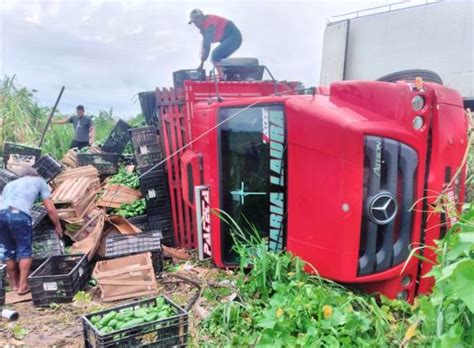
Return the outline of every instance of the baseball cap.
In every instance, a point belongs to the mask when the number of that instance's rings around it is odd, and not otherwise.
[[[202,11],[199,9],[195,9],[191,11],[190,15],[190,19],[188,23],[189,24],[193,23],[198,18],[205,15],[204,14],[203,11]]]

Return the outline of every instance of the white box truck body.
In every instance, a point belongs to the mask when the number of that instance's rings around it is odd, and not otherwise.
[[[436,72],[443,81],[444,85],[459,91],[467,103],[474,102],[474,44],[473,29],[474,6],[472,1],[445,1],[407,7],[405,2],[388,6],[380,12],[379,8],[343,15],[345,19],[329,22],[325,29],[320,81],[321,85],[328,86],[331,82],[341,80],[373,80],[394,72],[410,69],[426,69]],[[400,5],[406,7],[396,9]]]

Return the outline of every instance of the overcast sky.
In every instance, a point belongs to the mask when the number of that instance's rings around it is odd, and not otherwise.
[[[64,113],[72,113],[76,104],[84,104],[89,112],[94,113],[99,109],[114,108],[114,116],[129,117],[140,112],[139,104],[134,98],[139,91],[153,90],[156,86],[172,86],[172,72],[179,69],[194,68],[199,64],[199,50],[201,37],[196,27],[187,24],[189,13],[193,8],[200,8],[206,13],[218,14],[233,20],[243,34],[243,44],[235,56],[256,57],[271,70],[276,78],[301,81],[308,86],[316,85],[319,80],[320,63],[324,28],[329,18],[336,15],[389,3],[385,0],[361,1],[228,1],[144,1],[134,0],[112,1],[78,0],[62,1],[40,0],[35,1],[0,0],[0,45],[1,51],[0,72],[2,77],[16,75],[16,81],[23,86],[38,90],[36,94],[41,105],[52,106],[61,86],[66,87],[59,109]],[[206,68],[212,67],[208,61]]]

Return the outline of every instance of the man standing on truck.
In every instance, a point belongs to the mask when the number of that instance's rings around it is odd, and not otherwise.
[[[220,76],[222,76],[222,71],[218,63],[223,59],[228,57],[238,49],[242,42],[242,36],[239,29],[237,27],[232,21],[222,17],[214,15],[205,15],[200,9],[194,9],[190,15],[190,20],[187,24],[194,24],[200,31],[203,37],[201,52],[201,62],[198,68],[199,70],[203,68],[205,62],[209,56],[211,44],[217,42],[221,43],[213,51],[211,55],[211,59],[217,70]]]
[[[0,260],[6,262],[10,285],[14,291],[18,291],[18,295],[23,295],[29,292],[28,278],[32,262],[32,219],[30,215],[31,208],[39,196],[42,199],[50,219],[54,225],[57,234],[62,238],[63,232],[56,209],[51,199],[51,192],[49,187],[44,179],[38,176],[36,170],[30,167],[25,167],[22,172],[22,177],[10,182],[4,187],[0,204]]]
[[[76,115],[70,117],[66,119],[53,120],[52,123],[55,124],[63,124],[72,123],[75,129],[74,138],[70,144],[70,148],[76,148],[80,149],[92,145],[94,142],[94,131],[93,122],[90,116],[85,116],[85,110],[83,105],[78,105],[76,108]]]

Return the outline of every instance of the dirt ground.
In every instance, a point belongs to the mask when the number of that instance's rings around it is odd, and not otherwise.
[[[81,317],[82,315],[91,313],[96,311],[142,299],[138,298],[106,303],[100,301],[100,290],[96,287],[89,287],[84,290],[90,295],[90,299],[81,300],[66,304],[53,305],[49,308],[42,308],[34,307],[32,301],[9,305],[5,308],[17,311],[20,316],[17,321],[11,322],[0,320],[0,346],[19,347],[84,347]],[[212,297],[205,298],[198,295],[204,293],[210,284],[228,283],[228,278],[233,276],[231,272],[217,269],[208,264],[204,264],[192,259],[186,262],[174,263],[170,260],[165,262],[165,271],[158,280],[158,288],[157,295],[166,295],[177,304],[184,307],[191,301],[198,298],[198,311],[189,311],[189,331],[188,342],[190,346],[196,346],[200,339],[197,328],[199,321],[209,313],[214,305]],[[201,285],[201,289],[190,283],[172,275],[183,276],[193,280]]]

